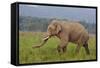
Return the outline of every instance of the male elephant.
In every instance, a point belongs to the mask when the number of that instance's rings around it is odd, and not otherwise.
[[[67,48],[68,42],[71,42],[77,44],[76,51],[78,53],[80,49],[81,45],[82,46],[85,48],[86,54],[90,54],[88,46],[89,35],[87,31],[84,27],[84,26],[81,25],[80,22],[74,21],[64,21],[58,20],[55,20],[51,21],[50,25],[48,27],[47,32],[47,36],[43,39],[43,43],[41,45],[37,46],[33,46],[33,48],[37,48],[43,46],[47,41],[47,40],[53,36],[57,36],[61,41],[57,48],[58,52],[65,52]]]

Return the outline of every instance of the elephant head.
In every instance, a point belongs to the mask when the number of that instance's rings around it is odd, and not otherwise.
[[[61,32],[62,29],[60,23],[58,23],[55,21],[53,21],[48,27],[47,31],[47,35],[51,36],[55,36],[56,35],[60,32]]]
[[[48,35],[42,40],[46,40],[53,36],[55,36],[59,34],[62,30],[61,24],[57,22],[60,22],[56,20],[57,21],[53,20],[55,21],[51,21],[53,22],[48,26],[46,35]]]
[[[50,24],[47,29],[46,37],[43,39],[43,43],[38,46],[36,46],[32,47],[35,48],[40,47],[45,44],[47,40],[53,36],[55,36],[59,34],[61,32],[62,28],[60,23],[57,23],[60,21],[54,20],[50,23]]]

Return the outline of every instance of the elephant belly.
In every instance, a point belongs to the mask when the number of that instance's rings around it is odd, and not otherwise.
[[[70,42],[77,43],[85,43],[89,38],[88,33],[86,32],[78,32],[76,33],[70,34],[69,39]]]
[[[79,38],[80,40],[81,34],[77,32],[74,33],[70,34],[69,39],[69,41],[74,43],[78,43]]]

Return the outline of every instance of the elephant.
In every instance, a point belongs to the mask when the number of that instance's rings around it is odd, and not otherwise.
[[[67,50],[67,46],[69,42],[71,42],[77,45],[76,47],[76,51],[74,52],[79,53],[80,48],[83,46],[85,48],[86,54],[88,54],[89,56],[90,52],[88,46],[89,35],[88,32],[82,24],[80,24],[80,21],[70,21],[56,20],[52,20],[48,26],[46,34],[47,35],[43,40],[43,41],[40,45],[36,46],[33,46],[33,48],[38,48],[42,46],[46,43],[48,39],[54,36],[58,37],[60,39],[60,43],[57,47],[57,50],[59,54],[60,52],[63,53]]]

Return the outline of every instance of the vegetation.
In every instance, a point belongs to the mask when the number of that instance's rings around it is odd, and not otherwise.
[[[36,17],[32,17],[28,16],[30,17],[24,16],[19,16],[19,30],[22,31],[33,31],[38,32],[36,31],[41,32],[46,32],[48,26],[51,20],[55,18],[42,18]],[[96,24],[94,23],[88,22],[87,24],[87,22],[83,20],[84,21],[80,21],[80,22],[84,27],[85,25],[85,28],[90,32],[88,33],[92,33],[95,34],[96,26]],[[68,19],[63,19],[59,18],[61,19],[57,18],[56,19],[62,20],[66,20]]]
[[[37,44],[41,43],[42,40],[44,35],[45,35],[45,32],[20,32],[19,35],[19,60],[20,64],[35,63],[49,62],[60,61],[69,61],[84,60],[91,60],[96,59],[96,41],[95,36],[92,35],[92,37],[91,35],[88,43],[89,43],[90,54],[91,53],[90,55],[86,55],[85,50],[83,47],[81,48],[80,53],[76,55],[75,52],[76,45],[71,43],[68,44],[68,50],[65,52],[67,53],[61,54],[58,53],[56,47],[57,49],[57,45],[58,45],[60,40],[56,37],[53,37],[50,39],[48,41],[43,47],[39,48],[37,48],[33,49],[32,46],[39,45]]]

